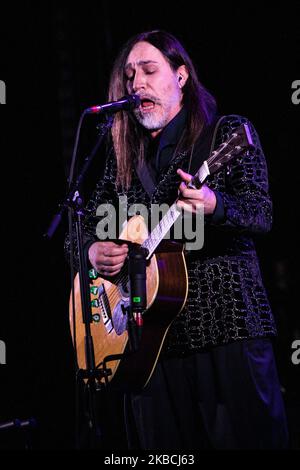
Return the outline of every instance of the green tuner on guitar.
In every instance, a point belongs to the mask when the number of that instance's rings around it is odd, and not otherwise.
[[[99,276],[99,273],[93,268],[94,269],[90,269],[88,273],[89,274],[89,278],[92,280],[96,280]]]
[[[97,295],[99,291],[99,288],[96,286],[90,286],[90,293],[93,295]]]

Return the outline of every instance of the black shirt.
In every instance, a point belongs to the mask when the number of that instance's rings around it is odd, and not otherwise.
[[[155,138],[150,137],[147,144],[146,153],[146,158],[148,165],[148,167],[155,184],[158,182],[158,177],[162,170],[168,166],[174,155],[174,152],[179,141],[184,131],[187,119],[187,113],[184,107],[180,111]]]

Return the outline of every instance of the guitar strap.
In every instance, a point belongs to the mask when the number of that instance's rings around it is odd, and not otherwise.
[[[148,166],[146,162],[143,162],[142,165],[136,165],[136,171],[140,180],[141,183],[148,195],[151,197],[154,192],[156,188],[155,183],[151,174],[149,170]]]
[[[195,148],[192,148],[190,159],[187,172],[192,175],[195,175],[200,168],[204,161],[210,156],[214,149],[218,130],[221,123],[225,118],[225,115],[220,117],[216,120],[204,131],[204,135],[200,138],[200,142],[195,144]]]

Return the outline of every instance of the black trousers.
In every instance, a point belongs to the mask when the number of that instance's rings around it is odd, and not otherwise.
[[[265,338],[245,340],[213,348],[207,352],[200,352],[186,357],[166,358],[160,360],[149,383],[141,393],[125,394],[125,419],[129,449],[165,450],[234,449],[282,449],[288,447],[288,435],[286,419],[271,341]]]

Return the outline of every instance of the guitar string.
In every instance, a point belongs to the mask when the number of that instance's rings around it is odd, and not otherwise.
[[[128,279],[128,273],[124,272],[124,268],[122,268],[120,272],[116,276],[113,283],[108,280],[108,282],[111,282],[112,285],[111,290],[112,292],[110,296],[111,302],[114,302],[118,300],[118,298],[122,298],[119,285],[124,283],[125,281],[127,285]],[[153,242],[152,244],[150,240],[150,246],[149,248],[153,249]],[[145,241],[149,239],[149,237],[145,240]],[[101,310],[101,305],[99,305],[99,306]]]
[[[221,152],[232,143],[232,141],[239,135],[236,133],[234,133],[226,142],[220,145],[220,150],[217,149],[207,160],[207,163],[211,164],[214,163],[214,160],[218,159]],[[237,145],[236,146],[237,148]]]

